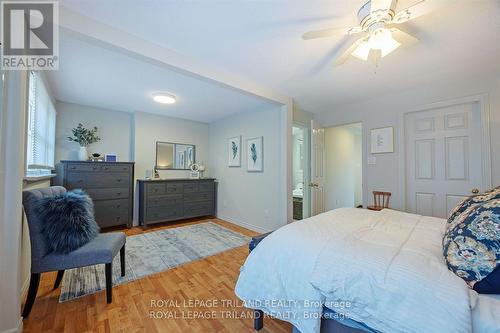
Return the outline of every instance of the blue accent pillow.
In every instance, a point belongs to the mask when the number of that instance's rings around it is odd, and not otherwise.
[[[500,198],[496,198],[479,204],[471,205],[451,222],[448,224],[446,232],[443,239],[443,252],[448,268],[471,285],[474,285],[487,278],[486,282],[492,282],[496,284],[488,289],[497,291],[494,293],[500,293],[500,280],[489,276],[500,264]]]
[[[500,186],[497,187],[473,196],[468,197],[461,202],[452,210],[448,219],[448,223],[452,223],[454,219],[458,217],[459,215],[472,206],[476,205],[489,200],[494,199],[500,198]]]
[[[40,200],[35,208],[36,212],[40,217],[43,222],[41,229],[43,235],[54,253],[65,254],[71,252],[93,240],[99,233],[99,228],[94,217],[94,208],[92,200],[86,193],[81,190],[74,190],[58,196],[45,198]]]

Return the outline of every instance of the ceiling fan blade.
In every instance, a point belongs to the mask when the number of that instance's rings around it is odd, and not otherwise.
[[[400,24],[424,15],[432,11],[436,10],[445,5],[453,1],[447,0],[420,0],[415,4],[400,11],[396,13],[392,21],[392,23]]]
[[[349,57],[350,57],[352,52],[363,42],[368,38],[365,36],[354,41],[353,43],[347,42],[338,50],[336,58],[334,61],[334,66],[338,66],[341,65],[346,62]]]
[[[390,28],[393,38],[404,46],[408,46],[414,44],[418,42],[418,39],[410,34],[404,31],[399,28],[393,28]]]
[[[357,26],[356,27],[348,28],[337,28],[312,31],[306,33],[301,37],[305,40],[330,37],[335,36],[340,36],[348,34],[355,34],[363,31],[361,27]]]

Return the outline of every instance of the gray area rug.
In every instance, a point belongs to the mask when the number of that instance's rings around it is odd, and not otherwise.
[[[211,222],[151,232],[127,237],[126,244],[126,277],[120,277],[120,268],[119,253],[113,261],[113,285],[121,284],[138,279],[145,276],[164,271],[189,262],[203,258],[244,245],[249,242],[250,238]],[[68,270],[64,274],[59,302],[62,302],[94,293],[105,289],[104,265],[96,265]]]

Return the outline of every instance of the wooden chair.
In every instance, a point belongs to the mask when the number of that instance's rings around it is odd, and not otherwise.
[[[373,191],[374,199],[374,205],[366,207],[370,210],[380,211],[381,210],[385,208],[389,208],[389,201],[391,196],[391,192]]]

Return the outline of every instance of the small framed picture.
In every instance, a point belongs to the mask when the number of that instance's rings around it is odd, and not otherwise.
[[[393,127],[386,127],[384,128],[371,129],[371,137],[370,135],[371,143],[371,154],[388,153],[394,153],[394,132]]]
[[[227,145],[228,153],[228,166],[231,167],[240,167],[241,165],[241,136],[237,136],[232,138],[228,139]]]
[[[263,137],[252,138],[247,140],[247,172],[263,172]]]
[[[109,154],[105,154],[105,161],[108,162],[118,162],[118,157],[116,153],[107,153]]]

